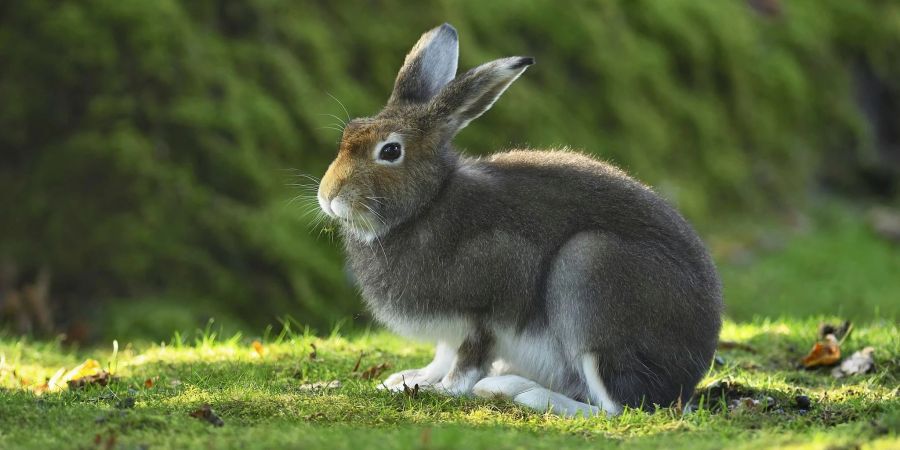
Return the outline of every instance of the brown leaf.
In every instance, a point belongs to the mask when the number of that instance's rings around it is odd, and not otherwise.
[[[113,378],[109,372],[103,370],[98,373],[67,381],[68,389],[77,389],[84,388],[90,385],[106,386],[113,381]]]
[[[144,382],[144,387],[147,389],[149,389],[153,387],[155,383],[154,379],[152,378],[147,378]]]
[[[374,379],[380,376],[386,369],[390,367],[390,363],[384,362],[383,363],[372,366],[367,369],[360,374],[360,378],[364,380],[369,380]]]
[[[839,343],[833,334],[828,334],[825,340],[816,343],[807,355],[802,360],[803,367],[808,369],[820,366],[830,366],[836,364],[840,359],[841,352]]]
[[[216,427],[220,427],[224,426],[224,421],[212,411],[210,404],[204,404],[199,408],[189,414],[192,417],[200,419],[205,421],[211,424]]]
[[[316,343],[310,343],[311,349],[312,347],[312,351],[313,352],[309,353],[309,359],[312,360],[316,360],[317,358],[317,348],[315,344]]]

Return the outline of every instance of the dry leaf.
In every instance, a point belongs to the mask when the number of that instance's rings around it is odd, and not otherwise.
[[[365,354],[361,352],[358,358],[355,363],[353,368],[351,372],[355,373],[356,372],[358,371],[361,363],[361,361],[364,355]]]
[[[224,426],[224,421],[212,411],[210,404],[205,404],[196,410],[190,413],[190,416],[196,418],[203,420],[211,424],[216,427],[220,427]]]
[[[317,348],[315,344],[316,343],[310,343],[311,349],[312,347],[312,351],[309,355],[309,359],[312,360],[316,360],[317,358]]]
[[[79,389],[91,385],[96,384],[100,386],[107,386],[113,379],[110,373],[104,370],[98,373],[67,381],[68,389]]]
[[[258,340],[254,340],[252,343],[252,347],[256,354],[261,357],[265,354],[266,350],[262,343]]]
[[[820,366],[830,366],[836,364],[840,359],[841,352],[839,343],[833,334],[828,334],[823,341],[817,342],[810,351],[808,355],[802,359],[803,367],[808,369]]]
[[[369,380],[374,379],[380,376],[386,369],[390,367],[390,364],[386,362],[370,367],[361,373],[360,376],[363,380]]]
[[[874,361],[873,354],[875,350],[873,347],[867,347],[862,350],[855,352],[851,357],[847,358],[837,367],[833,368],[832,375],[836,378],[841,378],[846,376],[862,374],[868,373],[874,369]]]
[[[299,389],[303,391],[311,391],[318,390],[335,389],[341,387],[341,382],[338,380],[333,380],[331,381],[322,381],[314,383],[304,384],[299,386]]]
[[[149,389],[153,387],[155,383],[154,379],[152,378],[147,378],[144,382],[144,387],[147,389]]]

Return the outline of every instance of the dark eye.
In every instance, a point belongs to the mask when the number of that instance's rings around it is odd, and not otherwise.
[[[378,159],[381,160],[391,162],[395,161],[401,157],[402,153],[401,144],[394,142],[383,144],[378,154]]]

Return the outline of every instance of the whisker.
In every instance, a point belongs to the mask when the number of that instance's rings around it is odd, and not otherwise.
[[[319,113],[316,115],[324,116],[328,116],[334,118],[339,121],[342,125],[342,128],[346,127],[347,123],[344,120],[337,116],[329,113]]]
[[[347,109],[341,101],[336,97],[330,93],[326,92],[326,94],[336,101],[341,107],[344,111],[347,118],[348,123],[352,120],[349,113]]]

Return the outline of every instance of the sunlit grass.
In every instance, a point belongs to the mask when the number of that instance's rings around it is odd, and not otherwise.
[[[90,350],[64,350],[56,343],[37,343],[19,338],[0,338],[0,448],[93,447],[98,434],[104,445],[112,434],[118,448],[167,447],[268,448],[289,445],[308,447],[353,448],[465,447],[470,448],[542,448],[615,446],[625,443],[639,447],[728,448],[762,448],[775,445],[819,448],[835,445],[869,444],[886,448],[900,444],[897,436],[900,419],[900,331],[895,323],[877,322],[857,326],[844,345],[846,354],[868,345],[876,347],[877,372],[844,380],[833,379],[827,371],[798,371],[796,363],[814,341],[818,319],[772,320],[725,324],[722,339],[748,344],[754,350],[736,349],[719,352],[725,363],[713,367],[701,386],[723,380],[740,385],[758,398],[769,396],[777,401],[772,411],[730,412],[711,399],[687,415],[670,408],[651,413],[632,409],[615,418],[563,419],[526,410],[506,401],[451,398],[422,391],[417,397],[376,390],[377,380],[362,380],[358,374],[367,368],[385,362],[392,365],[388,372],[427,364],[431,350],[428,345],[414,344],[384,332],[318,337],[306,332],[262,337],[262,352],[252,346],[253,339],[238,335],[225,340],[206,330],[190,341],[179,336],[161,345],[123,345],[115,355],[112,346]],[[118,378],[110,386],[37,394],[33,388],[61,368],[71,368],[87,358],[97,359]],[[207,402],[226,424],[219,429],[188,414]],[[803,414],[794,405],[795,395],[809,395],[814,407]],[[309,391],[308,383],[340,380],[340,388]],[[120,409],[123,399],[134,398],[134,407]]]

